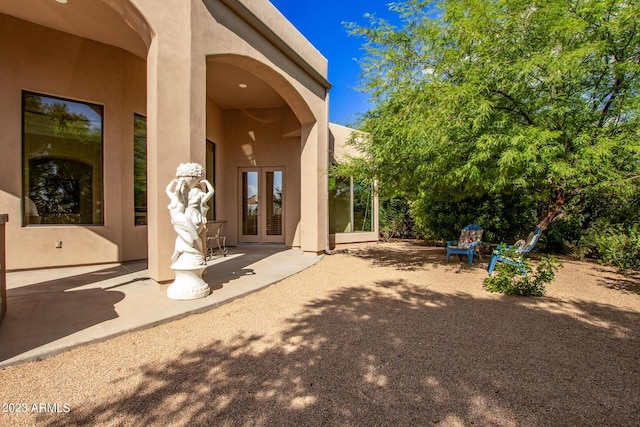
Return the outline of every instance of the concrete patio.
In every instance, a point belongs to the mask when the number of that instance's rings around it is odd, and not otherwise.
[[[169,300],[166,296],[167,284],[160,284],[148,278],[146,261],[124,263],[13,272],[7,273],[7,296],[8,308],[4,319],[0,325],[0,367],[42,359],[79,345],[107,339],[127,332],[151,327],[195,313],[203,312],[284,279],[316,263],[322,256],[274,245],[244,245],[230,248],[227,257],[219,256],[208,262],[209,267],[204,277],[212,292],[208,297],[196,300],[184,301]]]

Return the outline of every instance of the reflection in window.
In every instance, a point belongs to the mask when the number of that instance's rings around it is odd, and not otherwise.
[[[356,180],[353,178],[333,177],[329,177],[329,211],[330,233],[333,234],[337,233],[368,232],[372,231],[372,185],[366,180]]]
[[[249,172],[242,172],[242,235],[253,236],[258,235],[258,172],[251,171]]]
[[[358,181],[351,177],[353,208],[354,221],[353,219],[354,227],[352,231],[356,232],[359,231],[372,231],[372,185],[366,180],[362,180]]]
[[[23,111],[24,225],[35,224],[103,224],[102,195],[102,168],[103,146],[102,142],[103,110],[102,106],[23,92]]]
[[[211,141],[207,139],[206,146],[206,178],[213,186],[215,191],[216,188],[215,176],[216,152],[216,145]],[[213,197],[208,201],[209,210],[207,212],[207,220],[212,221],[216,219],[216,214],[215,205],[216,195],[214,191]]]
[[[350,179],[338,177],[331,177],[329,181],[329,198],[330,220],[330,234],[352,232],[351,223],[351,206]]]
[[[147,225],[147,150],[146,127],[146,118],[140,115],[134,114],[134,207],[135,225]]]
[[[267,222],[266,227],[266,234],[269,235],[282,236],[282,229],[283,220],[282,213],[282,204],[283,186],[282,184],[283,172],[275,170],[277,171],[266,171],[266,185],[267,189],[266,196],[266,217]]]

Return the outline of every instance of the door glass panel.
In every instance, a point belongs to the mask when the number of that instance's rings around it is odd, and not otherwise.
[[[266,235],[277,236],[282,235],[282,181],[282,171],[266,171]]]
[[[258,235],[258,172],[254,171],[250,171],[248,172],[242,172],[242,234],[256,236]]]

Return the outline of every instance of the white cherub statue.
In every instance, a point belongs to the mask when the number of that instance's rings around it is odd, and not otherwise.
[[[177,167],[176,178],[171,181],[166,188],[166,192],[170,200],[169,209],[172,223],[178,236],[176,240],[175,247],[171,260],[174,265],[183,254],[192,254],[196,264],[201,265],[206,265],[202,239],[200,235],[206,224],[206,214],[208,210],[208,201],[213,197],[214,188],[205,178],[204,168],[200,164],[194,163],[182,163]]]

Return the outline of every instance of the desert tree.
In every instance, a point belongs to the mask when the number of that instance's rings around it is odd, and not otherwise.
[[[500,196],[523,199],[537,209],[536,222],[543,231],[571,205],[567,203],[586,191],[635,185],[639,172],[640,78],[640,6],[637,0],[444,0],[440,1],[408,0],[388,5],[400,16],[399,26],[370,15],[368,25],[348,25],[350,33],[363,37],[362,89],[370,94],[372,106],[361,118],[357,126],[369,136],[357,145],[366,154],[363,160],[350,167],[378,177],[381,192],[405,194],[410,200],[436,204]]]

